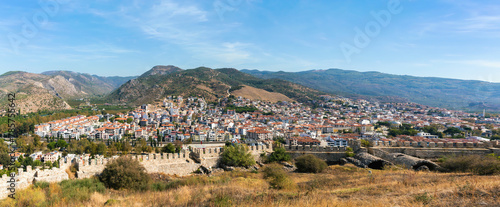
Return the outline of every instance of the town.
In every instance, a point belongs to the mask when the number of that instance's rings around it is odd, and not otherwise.
[[[83,139],[102,141],[108,145],[112,142],[127,142],[135,146],[140,141],[150,146],[141,152],[150,152],[157,148],[156,152],[167,143],[180,142],[203,148],[203,144],[232,142],[233,143],[244,143],[250,146],[269,144],[276,140],[287,145],[316,145],[326,147],[348,147],[348,140],[361,139],[372,141],[400,141],[419,142],[476,143],[500,138],[499,134],[500,119],[484,113],[480,114],[449,110],[412,103],[379,103],[324,95],[320,101],[312,101],[308,104],[292,102],[278,102],[274,103],[231,96],[216,103],[208,103],[202,98],[194,97],[170,96],[153,104],[144,104],[127,113],[103,114],[92,116],[80,115],[35,125],[34,133],[47,140],[79,140]],[[61,157],[63,154],[57,151],[44,153],[36,152],[30,156],[36,159],[54,162],[54,155]]]

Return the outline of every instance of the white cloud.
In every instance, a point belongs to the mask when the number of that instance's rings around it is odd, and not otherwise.
[[[468,64],[470,65],[482,67],[496,68],[500,68],[500,61],[481,60],[480,60],[464,60],[460,61],[455,61],[458,63]]]
[[[238,24],[223,24],[219,22],[213,23],[218,20],[214,12],[205,10],[197,4],[188,1],[180,2],[169,0],[162,0],[151,3],[145,3],[141,2],[133,6],[123,7],[118,11],[111,12],[95,11],[90,11],[94,15],[105,18],[109,21],[122,27],[128,27],[142,32],[146,37],[158,40],[166,45],[175,45],[187,52],[202,59],[216,60],[222,63],[228,63],[235,64],[251,58],[252,54],[250,51],[254,45],[236,41],[229,41],[222,38],[227,33],[232,32],[232,28],[242,26]]]

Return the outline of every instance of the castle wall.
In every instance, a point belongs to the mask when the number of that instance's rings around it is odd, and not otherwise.
[[[500,153],[500,149],[494,147],[499,147],[498,142],[479,142],[475,143],[469,142],[461,143],[463,142],[411,142],[407,141],[403,142],[397,141],[375,141],[372,142],[373,148],[379,148],[389,153],[403,153],[412,156],[425,159],[436,159],[444,156],[455,155],[484,155],[493,153],[498,154]]]
[[[33,170],[31,166],[27,166],[26,172],[22,169],[18,169],[18,171],[13,178],[8,175],[4,174],[0,179],[0,199],[6,198],[12,193],[8,186],[12,187],[11,183],[15,183],[15,193],[22,189],[29,187],[32,183],[37,181],[54,182],[59,182],[63,180],[69,179],[68,174],[64,171],[69,167],[69,163],[64,163],[62,159],[59,168],[55,167],[51,169],[43,169],[45,170],[38,169],[34,169]]]
[[[286,150],[290,155],[292,159],[294,159],[298,157],[303,155],[310,154],[314,155],[319,158],[331,163],[340,161],[341,158],[345,158],[346,156],[347,147],[325,147],[319,146],[299,145],[288,145],[290,146],[286,146]]]
[[[202,165],[206,167],[217,167],[223,148],[209,148],[205,149],[195,149],[190,154],[186,153],[170,153],[158,154],[134,155],[130,155],[133,159],[137,159],[145,168],[148,173],[163,173],[172,175],[185,176],[190,174]],[[72,162],[68,160],[67,162],[61,159],[60,167],[51,169],[39,170],[41,169],[32,169],[30,165],[24,172],[21,168],[13,179],[7,175],[3,175],[0,179],[0,199],[7,198],[9,194],[8,186],[12,183],[7,182],[12,180],[15,184],[15,192],[19,191],[28,187],[35,181],[58,182],[69,179],[69,177],[66,171],[70,166]],[[72,160],[77,163],[78,169],[76,173],[77,178],[89,178],[93,176],[98,175],[103,171],[107,163],[115,158],[79,159]],[[272,152],[272,146],[269,145],[265,146],[250,146],[249,151],[256,159],[260,159],[260,154]]]

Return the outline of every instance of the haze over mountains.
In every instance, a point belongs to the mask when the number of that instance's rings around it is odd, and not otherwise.
[[[409,101],[431,106],[447,108],[453,109],[478,110],[482,111],[483,109],[500,111],[500,83],[494,83],[481,81],[452,79],[428,77],[419,77],[403,75],[394,75],[377,72],[361,72],[349,70],[333,69],[327,70],[312,70],[300,72],[275,72],[252,70],[240,70],[243,72],[262,78],[276,78],[286,80],[325,92],[353,98],[362,98],[383,101]]]
[[[104,77],[68,71],[50,71],[39,74],[15,71],[6,73],[0,76],[0,96],[2,104],[6,103],[6,94],[10,92],[17,92],[18,105],[23,113],[33,112],[45,109],[70,109],[65,100],[99,96],[110,102],[117,103],[124,103],[134,105],[153,102],[169,95],[196,96],[202,96],[211,102],[230,95],[241,96],[248,98],[270,101],[291,101],[306,102],[316,99],[321,95],[326,94],[339,95],[348,97],[391,102],[395,101],[414,102],[431,106],[469,110],[489,110],[500,111],[500,83],[439,78],[431,78],[393,75],[376,72],[361,72],[337,69],[321,70],[314,70],[299,72],[275,72],[252,70],[238,70],[230,68],[214,69],[203,67],[185,70],[172,65],[166,66],[158,65],[139,76],[123,77]]]

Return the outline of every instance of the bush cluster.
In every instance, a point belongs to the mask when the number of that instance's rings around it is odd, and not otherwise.
[[[256,163],[253,157],[248,151],[247,147],[245,145],[237,144],[233,145],[225,146],[222,155],[222,160],[221,158],[222,163],[228,166],[233,166],[248,167],[253,165]]]
[[[264,178],[268,179],[270,184],[272,188],[279,189],[293,189],[297,186],[296,185],[290,178],[287,173],[283,168],[284,167],[278,164],[270,164],[263,169]]]
[[[323,170],[327,168],[327,165],[325,161],[320,159],[313,155],[309,154],[307,155],[303,155],[295,159],[296,163],[295,164],[297,168],[297,171],[301,172],[310,173],[319,173],[323,171]]]
[[[288,161],[291,159],[290,155],[286,152],[285,148],[281,147],[276,147],[273,152],[269,155],[266,162],[273,162]]]
[[[459,156],[446,157],[440,160],[442,161],[441,166],[449,171],[454,172],[468,172],[480,175],[487,175],[500,174],[500,158],[490,155],[485,156],[475,155],[463,155]]]
[[[107,164],[105,168],[101,174],[99,178],[108,188],[119,189],[127,189],[142,190],[147,189],[150,181],[150,176],[146,172],[145,168],[137,160],[127,157],[120,157],[114,160]]]

